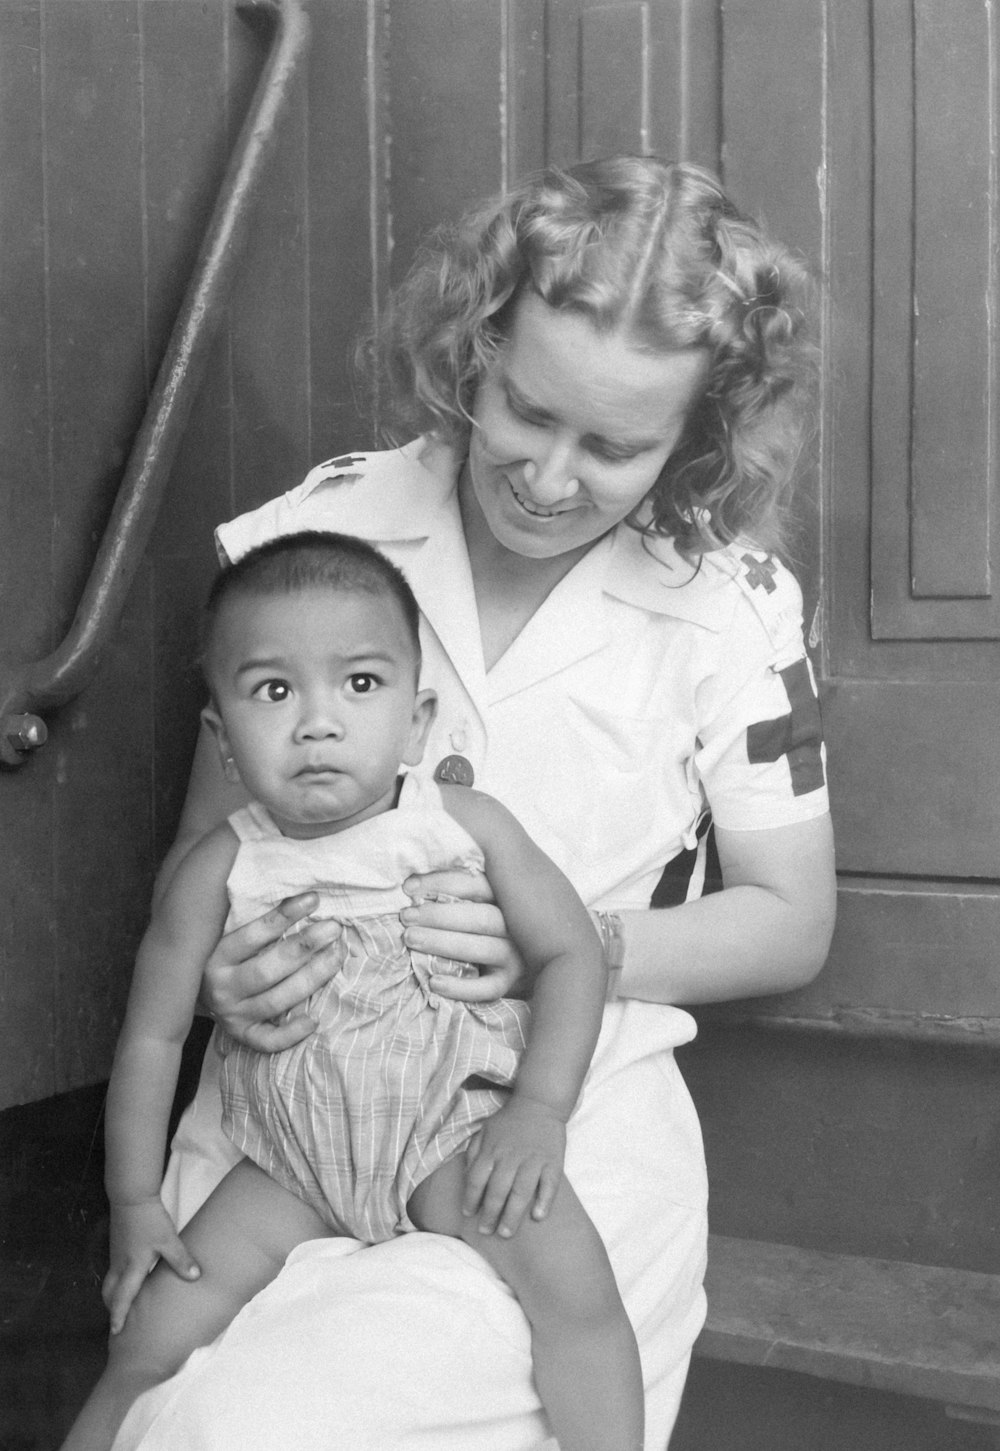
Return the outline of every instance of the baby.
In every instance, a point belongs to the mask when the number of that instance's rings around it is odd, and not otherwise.
[[[204,712],[217,737],[227,775],[245,786],[251,803],[198,842],[178,866],[141,944],[107,1098],[107,1179],[111,1210],[111,1265],[103,1287],[112,1328],[108,1366],[64,1443],[64,1451],[108,1449],[134,1398],[177,1370],[192,1350],[213,1340],[304,1240],[340,1234],[373,1243],[416,1229],[459,1237],[483,1255],[516,1293],[530,1323],[536,1387],[562,1451],[642,1451],[643,1397],[638,1352],[603,1243],[563,1173],[565,1134],[599,1031],[607,978],[598,934],[570,884],[499,803],[479,792],[400,768],[418,766],[437,704],[433,691],[419,689],[418,606],[404,578],[388,560],[358,539],[309,532],[275,539],[221,572],[208,601],[204,657],[212,704]],[[242,1158],[179,1236],[159,1197],[168,1115],[204,964],[221,935],[306,889],[319,893],[317,915],[340,921],[344,965],[308,1004],[319,1028],[300,1045],[273,1055],[255,1053],[222,1034],[224,1125]],[[399,916],[406,877],[460,865],[483,872],[534,980],[532,1004],[451,1002],[431,992],[430,977],[463,968],[406,948]]]

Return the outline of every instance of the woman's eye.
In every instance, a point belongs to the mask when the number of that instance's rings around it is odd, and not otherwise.
[[[508,396],[506,400],[508,409],[515,418],[531,427],[544,427],[548,421],[545,416],[537,412],[528,405],[519,402]]]
[[[590,446],[590,453],[596,458],[604,462],[612,464],[617,463],[622,463],[632,460],[636,455],[633,450],[618,448],[612,445],[595,443]]]
[[[349,687],[354,694],[367,694],[375,690],[379,682],[373,674],[362,672],[351,675],[349,679]]]
[[[254,696],[273,703],[280,703],[288,699],[291,692],[288,683],[282,680],[267,680],[258,685],[253,692]]]

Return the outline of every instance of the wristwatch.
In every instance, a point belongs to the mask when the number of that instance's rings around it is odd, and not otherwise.
[[[612,1002],[617,1000],[625,952],[624,931],[622,919],[617,913],[601,911],[593,912],[601,942],[605,963],[608,973],[608,982],[606,1001]]]

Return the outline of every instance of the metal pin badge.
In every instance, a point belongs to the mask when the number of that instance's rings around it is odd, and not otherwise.
[[[474,772],[471,762],[462,755],[454,753],[448,755],[441,760],[434,773],[434,779],[441,783],[471,786],[474,781]]]

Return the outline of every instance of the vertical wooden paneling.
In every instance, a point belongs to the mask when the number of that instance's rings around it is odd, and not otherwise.
[[[372,422],[360,419],[354,387],[353,347],[386,268],[385,231],[383,94],[378,79],[386,42],[384,9],[379,0],[328,0],[326,25],[315,25],[308,93],[308,256],[311,380],[311,436],[308,442],[308,460],[313,463],[373,441]]]
[[[618,151],[654,152],[668,159],[685,159],[717,170],[719,163],[720,127],[719,49],[721,0],[604,0],[596,4],[581,0],[532,0],[531,6],[514,6],[511,34],[513,113],[521,130],[511,137],[519,168],[546,162],[561,165]],[[533,139],[522,158],[517,136],[525,132]]]
[[[754,0],[727,0],[722,10],[722,177],[738,204],[762,220],[786,245],[798,249],[813,268],[819,271],[826,259],[823,229],[825,173],[824,131],[827,6],[820,0],[781,0],[763,7]]]
[[[42,7],[44,159],[47,243],[47,320],[50,331],[51,451],[54,497],[53,565],[62,609],[71,613],[86,574],[86,558],[78,548],[81,537],[97,538],[110,508],[129,440],[142,414],[146,390],[145,359],[138,0],[108,0],[82,5],[73,0],[51,0]]]
[[[586,9],[581,16],[580,55],[580,152],[583,157],[596,157],[629,151],[644,153],[650,151],[650,44],[648,3],[632,3],[623,5],[607,5]]]
[[[61,639],[85,581],[232,146],[263,61],[268,37],[228,0],[186,5],[144,0],[27,0],[0,8],[0,161],[6,182],[0,202],[0,302],[12,361],[0,380],[0,410],[9,427],[2,472],[4,531],[0,531],[1,655],[34,659]],[[312,456],[312,393],[330,391],[326,354],[311,349],[309,186],[338,194],[338,178],[355,177],[357,152],[332,145],[339,132],[336,96],[326,91],[325,152],[310,175],[309,102],[300,96],[271,170],[230,312],[193,411],[149,550],[96,680],[70,705],[49,715],[50,743],[19,771],[0,774],[0,887],[5,907],[0,935],[0,1006],[3,1010],[0,1104],[43,1096],[106,1076],[157,858],[173,834],[204,691],[193,668],[200,603],[215,566],[210,534],[215,523],[298,479]],[[351,307],[367,294],[367,205],[353,206],[338,226],[353,237]],[[315,7],[315,77],[321,82],[341,55],[334,7]],[[350,106],[354,138],[364,134],[367,78],[361,43]],[[335,258],[323,258],[328,299],[339,285]]]
[[[0,659],[22,661],[48,649],[52,638],[49,574],[51,496],[48,466],[46,351],[44,344],[45,248],[41,97],[41,39],[38,9],[17,8],[0,15],[0,136],[8,138],[0,203],[0,356],[8,385],[0,388],[0,420],[4,442],[0,465]],[[0,930],[0,1105],[20,1094],[37,1098],[53,1090],[51,1039],[55,1029],[52,890],[51,769],[37,783],[15,781],[0,797],[0,881],[4,885]],[[11,863],[18,862],[16,881],[11,879]]]
[[[158,367],[194,267],[238,127],[250,101],[252,85],[259,66],[259,47],[228,5],[218,2],[203,7],[145,2],[142,7],[142,53],[147,322],[151,373]],[[213,526],[231,500],[229,426],[231,386],[229,329],[224,321],[181,446],[157,525],[154,553],[159,560],[178,560],[190,552],[192,538],[210,539]]]
[[[570,165],[580,159],[580,26],[584,0],[545,0],[546,52],[546,81],[544,95],[546,162],[557,165]]]
[[[548,47],[546,0],[521,0],[508,6],[508,88],[507,103],[508,125],[508,171],[512,180],[544,166],[546,162],[546,70]]]
[[[991,502],[997,491],[994,420],[997,379],[996,361],[996,142],[997,138],[996,23],[993,8],[970,0],[946,7],[917,0],[914,6],[914,210],[915,220],[911,569],[915,596],[990,597]]]
[[[967,0],[944,11],[910,0],[892,0],[873,7],[875,353],[873,379],[872,633],[878,640],[994,639],[1000,636],[1000,603],[990,566],[1000,544],[997,516],[997,367],[996,22],[992,9]]]
[[[825,136],[828,6],[821,0],[786,0],[763,7],[750,0],[728,0],[722,11],[720,76],[722,91],[722,178],[735,202],[762,222],[786,246],[798,252],[814,277],[821,280],[826,267],[829,170]],[[818,412],[816,429],[797,473],[795,501],[797,528],[793,541],[794,563],[805,588],[807,631],[816,624],[819,598],[821,483],[825,435],[823,415]],[[817,341],[826,369],[829,365],[829,338],[825,334],[826,315],[821,305],[817,308]]]
[[[254,226],[231,311],[232,343],[234,504],[236,509],[251,507],[299,483],[309,464],[310,371],[308,338],[307,209],[308,104],[304,88],[299,88],[283,125],[273,163],[273,184],[265,188],[257,204]]]
[[[393,244],[392,279],[404,272],[420,239],[439,223],[451,220],[475,200],[491,195],[505,180],[506,148],[501,123],[506,96],[503,81],[506,71],[506,7],[502,4],[471,3],[467,0],[423,0],[419,6],[395,4],[391,8],[390,47],[386,77],[390,101],[391,165],[390,187]]]
[[[44,318],[46,249],[42,146],[40,17],[36,8],[15,8],[4,14],[0,60],[0,134],[11,139],[0,195],[0,347],[4,374],[14,385],[0,392],[0,425],[4,442],[2,472],[5,506],[2,528],[25,545],[10,552],[0,576],[0,620],[19,620],[18,640],[4,637],[0,649],[28,659],[37,650],[48,648],[51,636],[46,562],[51,508],[48,448],[47,353],[39,321]]]
[[[168,6],[144,0],[141,10],[147,318],[151,372],[158,366],[194,267],[238,127],[249,105],[262,47],[228,4]],[[232,487],[230,328],[225,317],[180,446],[149,551],[152,633],[152,807],[155,862],[168,849],[182,800],[204,689],[195,661],[200,606],[215,568],[212,534],[215,524],[231,511]]]
[[[129,1],[85,6],[57,2],[42,7],[44,159],[46,202],[51,464],[53,501],[52,575],[57,629],[67,627],[101,535],[146,398],[146,355],[138,5]],[[54,1070],[56,1083],[78,1082],[104,1060],[114,1040],[118,1005],[143,911],[134,864],[149,860],[149,807],[123,815],[122,804],[147,801],[150,754],[148,616],[141,577],[125,608],[121,627],[92,690],[60,714],[52,834],[54,870],[53,903],[61,926],[55,943],[56,1003]]]

